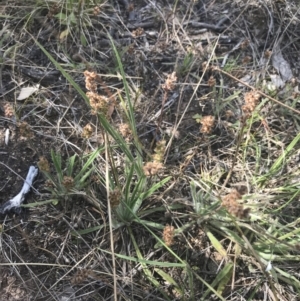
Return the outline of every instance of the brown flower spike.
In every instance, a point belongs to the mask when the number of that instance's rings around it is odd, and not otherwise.
[[[154,162],[160,162],[162,163],[164,159],[164,155],[166,148],[166,140],[161,140],[159,141],[158,141],[154,150],[155,154],[152,155],[152,158]]]
[[[93,132],[93,129],[91,125],[89,124],[88,124],[84,126],[81,136],[84,138],[88,139],[92,136]]]
[[[68,190],[70,190],[74,185],[74,179],[72,177],[68,176],[64,176],[62,183],[63,186]]]
[[[129,125],[125,123],[119,125],[119,130],[122,136],[127,142],[131,140],[132,140],[132,133],[131,129]]]
[[[202,124],[201,131],[201,132],[205,134],[209,134],[212,131],[213,125],[214,127],[215,117],[210,115],[209,116],[205,116],[201,119],[200,123]]]
[[[86,89],[93,92],[97,92],[97,86],[98,78],[98,74],[94,72],[91,72],[87,70],[83,72],[85,73],[84,74],[85,78]]]
[[[162,85],[162,88],[166,91],[172,91],[175,87],[175,83],[176,85],[177,79],[176,72],[172,72],[174,73],[168,75],[166,80],[165,84]]]
[[[34,136],[29,124],[26,122],[24,121],[19,123],[19,130],[22,137],[28,138],[30,139],[34,137],[32,136]]]
[[[216,79],[212,76],[211,75],[207,83],[209,87],[214,87],[216,84]]]
[[[10,103],[5,103],[3,107],[4,109],[4,113],[5,117],[10,118],[14,115],[14,111],[13,108]]]
[[[249,114],[253,112],[258,104],[260,100],[261,96],[258,92],[252,91],[251,92],[247,92],[244,97],[245,103],[244,107],[243,105],[242,108],[243,112],[247,114]]]
[[[166,245],[169,246],[173,245],[174,241],[175,230],[173,226],[167,225],[166,225],[163,231],[163,239]]]
[[[102,96],[94,92],[90,92],[92,91],[86,93],[86,94],[90,101],[90,104],[93,110],[92,112],[93,114],[97,114],[99,112],[106,114],[108,110],[108,101],[107,97]]]
[[[227,209],[227,210],[230,214],[242,219],[242,218],[246,218],[249,216],[250,208],[244,208],[243,205],[238,203],[238,200],[242,198],[240,194],[237,190],[234,189],[227,195],[222,198],[222,202],[221,205]]]
[[[144,174],[147,176],[150,176],[155,175],[164,167],[162,163],[158,162],[147,162],[143,167]]]
[[[108,98],[104,96],[99,95],[97,91],[97,87],[98,83],[101,83],[101,79],[99,75],[95,72],[91,72],[87,70],[84,73],[85,79],[86,89],[89,90],[86,94],[86,95],[89,99],[91,108],[92,108],[92,114],[102,113],[106,115],[109,111],[110,106],[111,108],[111,100]]]
[[[152,156],[152,158],[153,162],[146,162],[144,166],[143,167],[144,174],[147,176],[150,176],[158,174],[158,172],[164,168],[163,162],[166,145],[166,141],[164,140],[160,140],[162,141],[157,142],[156,146],[154,150],[155,153]]]
[[[39,169],[43,172],[48,172],[48,173],[50,172],[50,168],[48,160],[44,157],[40,157],[38,163],[37,162]]]
[[[109,199],[110,204],[112,209],[114,209],[120,204],[121,200],[121,195],[122,197],[120,190],[116,189],[114,189],[114,190],[110,192]]]

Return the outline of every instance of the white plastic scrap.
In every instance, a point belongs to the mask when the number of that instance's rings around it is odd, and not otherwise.
[[[8,127],[5,131],[5,144],[8,145],[10,136],[10,131]]]
[[[38,91],[39,87],[39,85],[35,85],[37,86],[30,87],[26,87],[21,89],[20,93],[17,99],[18,100],[20,101],[21,100],[27,99],[29,97],[37,91]]]
[[[18,209],[24,200],[26,195],[29,191],[32,185],[32,184],[38,173],[38,168],[34,166],[30,166],[29,170],[21,190],[16,196],[3,204],[0,208],[0,214],[5,214],[11,210],[12,209]]]
[[[272,266],[271,261],[269,261],[265,270],[267,272],[272,270]]]

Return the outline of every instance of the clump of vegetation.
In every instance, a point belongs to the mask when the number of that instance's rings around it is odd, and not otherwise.
[[[41,172],[45,175],[46,179],[46,188],[51,192],[53,197],[58,201],[62,198],[68,197],[69,194],[76,195],[76,193],[81,193],[90,183],[90,179],[91,175],[95,168],[94,165],[94,161],[98,155],[101,149],[99,149],[88,155],[80,158],[76,154],[67,158],[64,165],[63,163],[64,161],[61,154],[51,151],[52,164],[54,168],[52,173],[50,169],[50,164],[45,157],[40,157],[38,162],[38,166]]]

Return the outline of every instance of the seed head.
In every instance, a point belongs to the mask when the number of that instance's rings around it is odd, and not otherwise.
[[[14,115],[14,111],[13,108],[10,103],[5,103],[4,106],[4,113],[5,117],[10,118]]]
[[[236,190],[234,189],[227,195],[222,198],[222,202],[221,205],[226,208],[229,213],[239,218],[246,218],[248,217],[250,212],[250,208],[244,208],[243,205],[238,203],[238,200],[242,198],[241,197],[240,193]]]
[[[207,83],[209,87],[214,87],[216,84],[216,79],[212,76],[211,75]]]
[[[19,123],[19,130],[22,137],[23,135],[23,137],[31,139],[34,136],[29,124],[27,122],[23,121],[24,122]]]
[[[174,227],[169,225],[166,225],[163,231],[163,239],[167,246],[169,246],[173,245],[174,241],[174,237],[175,233]]]
[[[120,204],[121,200],[121,194],[120,190],[116,188],[115,190],[114,188],[114,190],[110,192],[109,197],[109,201],[112,209],[114,209]]]
[[[143,167],[144,174],[147,176],[150,176],[155,175],[164,167],[162,163],[158,162],[147,162]]]
[[[68,176],[64,176],[62,183],[63,186],[68,190],[72,189],[72,188],[74,185],[74,179],[72,177]]]
[[[37,164],[39,168],[42,172],[46,172],[48,173],[50,172],[50,168],[48,160],[44,157],[40,157],[39,160],[39,162]]]
[[[175,85],[177,81],[176,72],[172,72],[174,73],[168,75],[166,80],[165,84],[162,85],[162,88],[166,91],[172,91],[175,87]]]
[[[242,108],[243,112],[247,114],[251,114],[255,109],[258,104],[261,97],[261,96],[258,92],[252,91],[251,92],[247,92],[244,97],[245,103],[244,107],[243,105]]]
[[[212,131],[213,125],[214,127],[215,117],[210,115],[208,116],[204,116],[200,121],[201,125],[202,123],[201,132],[207,134],[208,134]]]
[[[81,136],[86,139],[88,139],[92,136],[93,132],[93,129],[91,125],[92,124],[88,124],[84,126]]]
[[[119,130],[122,136],[127,142],[131,140],[132,138],[132,132],[130,126],[126,123],[124,123],[119,125]]]

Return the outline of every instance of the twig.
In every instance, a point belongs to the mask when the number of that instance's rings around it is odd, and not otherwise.
[[[187,22],[183,25],[191,25],[192,27],[199,28],[204,28],[220,32],[224,31],[227,27],[228,26],[216,25],[202,22],[190,21],[188,22]],[[224,22],[223,19],[221,24],[225,23]]]
[[[265,97],[282,106],[298,114],[300,114],[300,111],[289,106],[270,96],[259,90],[258,90],[254,87],[239,79],[223,70],[218,67],[214,67],[213,69],[214,71],[218,71],[226,75],[240,83],[245,86],[251,89],[256,91],[258,93],[264,97]]]
[[[152,142],[152,146],[150,147],[153,147],[153,145],[158,136],[159,130],[161,127],[161,125],[163,120],[163,116],[165,104],[168,94],[168,92],[166,89],[164,92],[162,103],[162,105],[159,118],[157,125],[156,130],[155,136]]]
[[[109,176],[109,160],[108,162],[109,155],[108,146],[109,148],[108,141],[108,136],[106,132],[105,135],[105,143],[106,169],[105,177],[106,179],[107,201],[108,211],[109,222],[110,238],[111,245],[112,263],[113,270],[114,288],[114,301],[117,301],[117,285],[116,270],[116,266],[114,248],[113,230],[112,225],[112,220],[111,207],[109,198],[110,194],[110,190],[109,183],[110,183]]]

